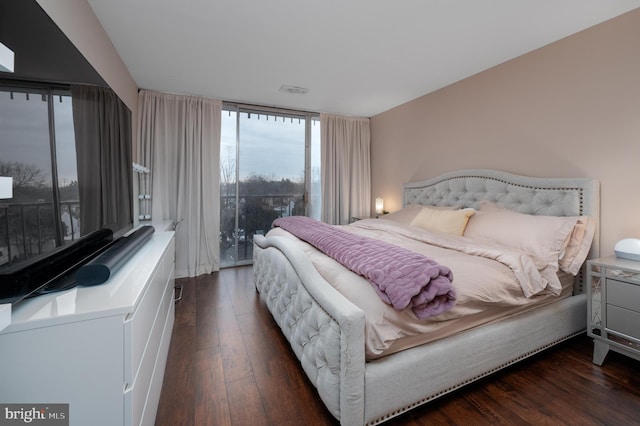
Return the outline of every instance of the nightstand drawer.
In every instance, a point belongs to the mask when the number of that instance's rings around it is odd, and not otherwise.
[[[640,286],[619,281],[608,278],[606,292],[607,290],[607,303],[635,311],[640,313]]]
[[[606,323],[609,330],[618,332],[637,339],[640,339],[640,313],[608,304],[607,306]]]

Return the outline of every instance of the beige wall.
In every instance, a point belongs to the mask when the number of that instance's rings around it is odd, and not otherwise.
[[[493,168],[530,176],[593,177],[601,181],[601,255],[613,254],[614,243],[624,237],[640,237],[640,8],[631,12],[378,115],[372,118],[372,198],[383,197],[387,209],[392,211],[401,207],[401,186],[403,182],[428,178],[449,170],[464,168]]]
[[[132,111],[134,147],[137,142],[137,94],[138,88],[136,84],[86,0],[37,0],[38,3],[94,68]],[[134,154],[138,151],[134,149]]]

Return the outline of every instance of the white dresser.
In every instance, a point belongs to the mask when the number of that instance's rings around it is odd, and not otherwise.
[[[28,404],[55,403],[69,404],[70,425],[154,425],[174,320],[174,232],[156,232],[106,283],[91,287],[82,287],[29,299],[14,306],[10,325],[0,332],[0,402]]]

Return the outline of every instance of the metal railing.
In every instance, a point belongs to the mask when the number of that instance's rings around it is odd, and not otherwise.
[[[60,202],[59,208],[61,221],[57,224],[53,216],[53,202],[0,203],[0,265],[11,264],[52,250],[80,237],[80,205],[78,200]],[[253,235],[267,233],[274,219],[281,217],[305,214],[303,194],[267,194],[265,195],[224,195],[220,197],[220,247],[222,264],[228,266],[252,260]],[[238,214],[236,220],[236,205]]]
[[[221,266],[232,266],[238,264],[250,263],[253,255],[253,236],[257,234],[265,234],[271,227],[272,223],[276,218],[297,215],[305,215],[305,210],[303,194],[266,194],[264,195],[221,195],[220,200],[221,213],[220,218],[220,242]]]
[[[79,215],[80,209],[79,201],[72,200],[59,203],[61,221],[56,222],[54,212],[54,206],[53,202],[0,203],[0,265],[11,264],[52,250],[80,237]]]

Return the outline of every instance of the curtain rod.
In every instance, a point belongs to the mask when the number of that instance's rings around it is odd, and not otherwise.
[[[0,87],[15,91],[15,89],[21,89],[28,90],[26,89],[39,90],[69,90],[70,86],[62,84],[56,83],[38,82],[25,80],[7,79],[0,79]]]
[[[301,110],[297,110],[273,107],[264,106],[252,104],[247,104],[235,102],[231,102],[223,101],[223,107],[230,107],[249,112],[259,114],[267,114],[267,113],[284,115],[288,116],[292,116],[295,118],[305,116],[308,114],[312,116],[319,116],[320,113],[316,112]]]

